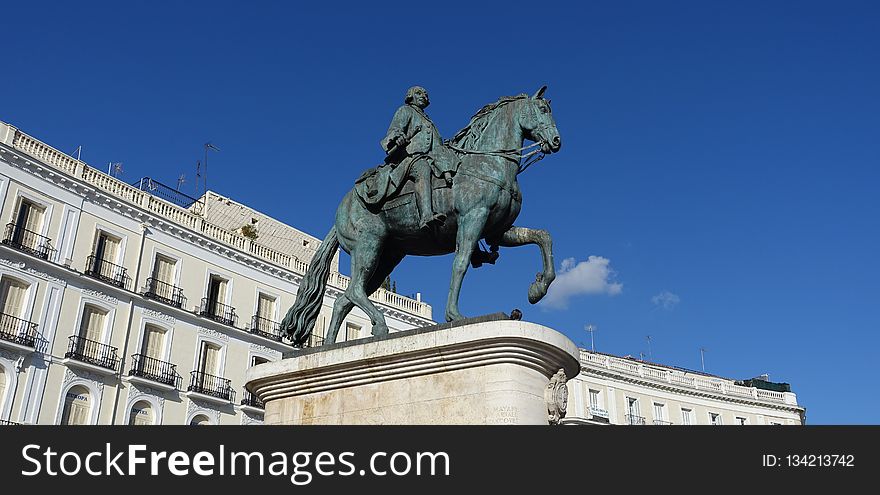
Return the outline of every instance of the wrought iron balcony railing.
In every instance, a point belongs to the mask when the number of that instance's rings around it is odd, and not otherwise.
[[[209,318],[213,320],[227,325],[234,326],[237,320],[234,307],[210,300],[207,297],[202,299],[200,315]]]
[[[135,376],[172,386],[179,390],[182,378],[176,370],[176,365],[147,356],[143,354],[136,354],[132,356],[132,367],[129,372],[129,376]]]
[[[244,397],[241,402],[241,405],[245,406],[249,406],[261,409],[264,409],[264,403],[255,396],[246,390],[244,392]]]
[[[32,255],[45,260],[54,260],[56,251],[51,245],[51,239],[47,237],[40,235],[14,223],[8,223],[6,230],[6,234],[2,242],[4,244]]]
[[[309,348],[322,346],[324,343],[324,337],[316,335],[313,332],[309,337],[301,346],[293,346],[300,348]]]
[[[17,425],[21,425],[21,423],[18,423],[10,421],[4,420],[0,420],[0,426]]]
[[[64,357],[87,363],[115,371],[119,362],[117,348],[79,336],[71,336],[68,350]]]
[[[654,425],[671,425],[674,424],[670,421],[656,419],[652,421]]]
[[[0,313],[0,339],[24,346],[34,348],[36,343],[37,334],[36,332],[37,324],[4,313]]]
[[[646,424],[645,419],[644,417],[630,414],[627,414],[626,417],[628,424],[633,425],[644,425]]]
[[[147,298],[153,299],[175,307],[180,308],[185,304],[186,299],[181,288],[154,278],[148,278],[144,289],[143,296]]]
[[[124,289],[128,282],[127,270],[125,267],[111,263],[94,255],[90,255],[87,259],[85,274],[88,276],[99,279]]]
[[[231,380],[221,377],[219,377],[199,371],[192,371],[189,385],[187,391],[194,392],[219,398],[229,401],[234,401],[235,392],[231,386]]]
[[[255,315],[252,318],[251,327],[249,331],[254,334],[262,336],[280,342],[282,339],[280,323]]]

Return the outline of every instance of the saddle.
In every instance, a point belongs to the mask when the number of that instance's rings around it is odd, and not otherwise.
[[[410,198],[405,201],[392,201],[411,195],[414,191],[414,183],[407,179],[409,169],[421,160],[427,160],[432,168],[432,189],[439,189],[450,187],[445,180],[438,176],[445,171],[457,171],[459,161],[457,156],[451,152],[447,154],[441,152],[432,156],[420,155],[411,160],[407,158],[399,164],[387,163],[366,170],[355,182],[355,192],[368,208],[372,210],[385,210],[408,203]]]

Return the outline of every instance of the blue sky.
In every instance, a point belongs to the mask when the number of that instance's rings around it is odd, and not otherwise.
[[[124,181],[150,176],[171,184],[183,173],[193,194],[195,165],[207,140],[222,149],[210,157],[209,187],[323,239],[339,200],[362,170],[382,160],[379,142],[407,87],[420,83],[432,94],[428,112],[445,138],[452,136],[486,102],[546,85],[564,147],[520,177],[525,201],[517,225],[548,229],[554,237],[557,266],[569,268],[552,305],[529,306],[526,290],[540,264],[537,247],[503,249],[498,264],[467,273],[460,308],[469,316],[521,307],[527,320],[554,327],[588,348],[587,322],[596,325],[595,349],[619,355],[649,356],[655,361],[699,370],[702,346],[707,372],[738,379],[769,373],[771,380],[791,383],[812,424],[880,423],[876,356],[880,349],[880,257],[878,178],[880,8],[870,2],[571,2],[449,2],[420,5],[369,2],[358,6],[328,2],[300,9],[291,2],[12,3],[4,7],[0,118],[68,153],[82,145],[82,159],[96,166],[122,161]],[[442,319],[452,262],[448,257],[406,259],[393,277],[402,294],[420,292]]]

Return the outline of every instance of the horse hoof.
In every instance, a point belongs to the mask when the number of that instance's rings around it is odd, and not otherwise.
[[[542,284],[535,282],[530,285],[528,292],[528,299],[531,304],[535,304],[541,300],[546,294],[546,290]]]
[[[459,320],[464,319],[464,316],[459,313],[452,314],[447,312],[446,317],[446,321],[449,322],[453,322]]]

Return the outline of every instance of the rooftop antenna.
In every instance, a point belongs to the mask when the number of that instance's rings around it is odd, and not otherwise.
[[[204,146],[205,150],[205,162],[204,166],[203,181],[204,191],[207,192],[207,181],[208,159],[208,149],[213,150],[218,152],[221,150],[210,142],[206,142]]]
[[[118,177],[123,171],[122,162],[108,162],[108,174],[114,177]]]
[[[186,174],[182,174],[178,177],[177,182],[177,191],[180,191],[181,186],[186,182],[185,175]]]
[[[592,323],[585,325],[584,330],[590,333],[591,345],[591,351],[595,353],[594,343],[594,339],[593,335],[596,328]]]
[[[704,354],[707,349],[706,349],[702,347],[700,349],[701,359],[701,363],[702,371],[705,372],[705,365],[704,358]]]
[[[80,160],[82,145],[79,145],[75,151],[74,153],[76,154],[76,159],[82,161]]]
[[[651,336],[647,334],[646,338],[648,346],[648,354],[649,360],[653,360],[651,344]]]

